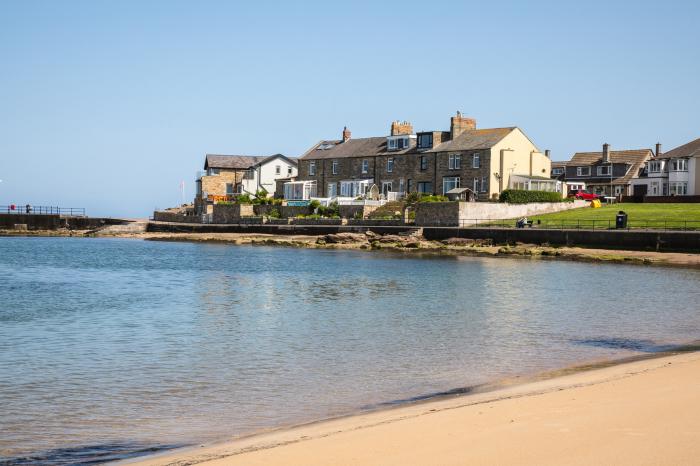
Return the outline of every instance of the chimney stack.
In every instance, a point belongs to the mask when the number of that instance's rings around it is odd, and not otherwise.
[[[548,149],[545,150],[545,155],[547,158],[551,158],[550,150]]]
[[[456,116],[451,117],[451,128],[450,126],[451,138],[454,140],[458,136],[464,132],[468,130],[476,130],[476,121],[475,119],[462,116],[461,112],[458,111]]]
[[[602,162],[604,163],[608,163],[610,162],[609,145],[610,144],[606,143],[602,145],[604,146],[603,147]]]
[[[351,137],[351,131],[347,129],[347,126],[345,126],[342,133],[342,140],[343,142],[347,142]]]
[[[390,133],[391,136],[404,135],[409,135],[413,134],[413,127],[411,123],[407,121],[399,122],[398,120],[392,122]]]
[[[657,157],[661,155],[661,147],[662,147],[661,143],[656,143],[655,152],[655,157]]]

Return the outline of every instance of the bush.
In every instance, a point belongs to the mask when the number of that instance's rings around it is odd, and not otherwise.
[[[449,200],[446,196],[440,195],[424,195],[420,197],[418,202],[422,203],[441,202],[448,202]]]
[[[425,202],[448,202],[449,200],[446,196],[438,195],[430,195],[422,193],[414,192],[410,192],[405,196],[404,200],[405,204],[410,206],[418,203]]]
[[[317,200],[311,200],[308,206],[311,213],[315,212],[321,205],[319,201]]]
[[[538,202],[560,202],[564,201],[560,193],[547,191],[531,191],[507,189],[502,192],[499,197],[499,201],[504,203],[519,204]]]
[[[268,214],[268,217],[273,218],[280,218],[281,216],[279,209],[274,208],[270,210]]]
[[[251,204],[252,202],[250,195],[246,193],[247,194],[242,194],[237,196],[236,199],[236,203],[241,204]]]

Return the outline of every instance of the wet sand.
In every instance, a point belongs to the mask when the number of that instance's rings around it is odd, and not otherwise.
[[[635,361],[504,388],[489,392],[415,404],[377,412],[310,424],[213,445],[175,451],[131,462],[140,465],[183,465],[187,464],[226,465],[329,465],[371,464],[394,465],[417,464],[480,464],[585,465],[594,464],[665,465],[698,464],[700,457],[700,352]]]

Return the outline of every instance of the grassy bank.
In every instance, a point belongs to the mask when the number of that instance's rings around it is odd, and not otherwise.
[[[615,226],[615,218],[620,209],[628,214],[628,227],[633,228],[657,228],[680,229],[700,229],[700,203],[671,203],[667,204],[621,203],[620,204],[608,205],[596,209],[588,207],[575,209],[554,213],[534,216],[529,218],[536,221],[540,220],[544,225],[571,227],[592,228],[606,228]]]

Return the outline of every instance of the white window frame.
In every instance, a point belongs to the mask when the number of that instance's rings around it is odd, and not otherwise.
[[[662,163],[659,159],[654,161],[650,161],[648,167],[649,174],[650,173],[660,173],[661,171]]]
[[[387,164],[386,169],[387,173],[389,173],[393,172],[394,159],[393,157],[389,157],[387,160]]]
[[[576,171],[577,176],[590,176],[590,167],[577,167],[577,173]],[[584,173],[585,170],[585,175]]]
[[[337,160],[333,160],[332,163],[332,175],[337,175],[338,173],[338,162]]]
[[[461,167],[461,154],[449,154],[448,157],[448,169],[451,170],[459,170]]]
[[[388,142],[388,149],[391,150],[396,150],[397,146],[397,140],[395,139],[389,139]]]
[[[310,161],[309,164],[309,175],[311,176],[315,176],[316,174],[316,165],[315,161]]]
[[[610,165],[602,165],[597,167],[597,175],[600,176],[611,176],[612,170],[612,166]],[[606,172],[607,171],[608,172],[604,173],[604,168]]]
[[[683,181],[684,182],[670,182],[669,185],[669,195],[687,195],[687,187],[688,183]]]
[[[362,162],[361,170],[362,174],[367,174],[369,170],[369,162],[367,159],[363,159]]]
[[[474,153],[472,157],[472,168],[480,168],[480,153]]]
[[[481,188],[480,192],[485,193],[488,191],[488,184],[487,177],[482,177],[481,182]]]
[[[443,177],[443,195],[445,195],[448,191],[452,189],[459,188],[460,186],[460,177],[458,176],[455,176],[451,177]],[[447,185],[449,182],[450,186],[447,190]]]
[[[678,172],[687,172],[688,170],[688,160],[686,159],[672,159],[671,166],[671,171]]]
[[[338,184],[336,183],[328,183],[327,186],[327,196],[330,197],[337,197],[338,195]]]
[[[392,181],[386,181],[382,182],[382,189],[381,193],[385,195],[392,191],[393,183]]]
[[[425,133],[427,134],[422,134],[418,136],[418,140],[417,142],[418,148],[431,148],[433,144],[433,134],[429,133]],[[429,144],[426,145],[425,142],[426,139],[429,140]]]
[[[560,175],[564,174],[564,169],[562,168],[552,168],[551,173],[553,175]]]
[[[281,165],[276,165],[275,168],[275,174],[277,175],[281,175]]]

